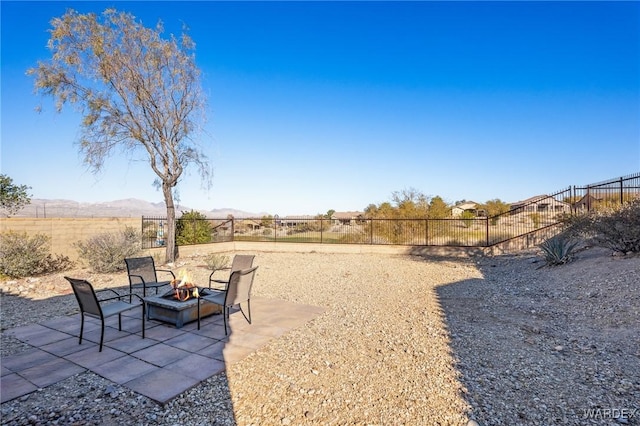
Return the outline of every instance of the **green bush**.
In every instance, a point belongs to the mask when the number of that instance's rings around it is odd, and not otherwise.
[[[126,227],[123,231],[114,233],[108,233],[100,234],[90,238],[83,242],[79,241],[74,244],[78,252],[80,258],[94,271],[100,273],[107,273],[120,271],[125,269],[124,259],[130,257],[138,256],[142,251],[141,242],[141,234],[132,227]]]
[[[7,231],[7,232],[0,234],[0,274],[14,278],[38,275],[66,270],[73,267],[73,263],[68,257],[60,255],[51,256],[50,251],[50,239],[47,235],[39,234],[29,237],[26,232]]]
[[[569,262],[572,258],[578,243],[575,241],[562,235],[557,235],[544,241],[540,246],[543,251],[545,260],[548,265],[560,265]]]
[[[176,241],[177,245],[181,245],[202,244],[211,242],[211,224],[206,218],[206,216],[196,211],[187,212],[182,212],[182,217],[176,221]]]

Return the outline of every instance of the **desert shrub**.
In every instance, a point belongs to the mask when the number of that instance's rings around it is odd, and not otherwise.
[[[530,213],[529,216],[533,223],[533,225],[535,228],[539,228],[541,223],[542,218],[540,214],[538,213]]]
[[[131,227],[126,227],[123,231],[112,233],[105,233],[94,236],[84,241],[79,241],[74,244],[81,260],[83,260],[90,268],[96,272],[102,273],[117,272],[125,269],[124,259],[128,257],[134,257],[139,255],[142,251],[140,233]]]
[[[573,255],[578,244],[578,242],[561,234],[551,237],[539,245],[543,252],[545,260],[548,265],[559,265],[564,264],[572,260]]]
[[[593,214],[581,214],[577,215],[566,215],[560,219],[563,228],[561,233],[564,237],[572,239],[582,239],[586,244],[590,244],[595,236],[593,224],[594,216]]]
[[[473,212],[468,211],[464,211],[461,216],[462,221],[465,227],[469,228],[473,225],[475,216]]]
[[[589,219],[589,228],[594,236],[593,239],[598,245],[612,249],[613,251],[623,253],[640,253],[640,198],[605,210],[599,210],[593,213]]]
[[[229,256],[217,253],[210,253],[205,257],[205,262],[207,266],[210,270],[214,271],[226,268],[229,264]]]
[[[68,257],[60,255],[50,255],[50,238],[44,234],[36,234],[31,237],[25,232],[8,231],[0,235],[0,274],[14,278],[19,278],[27,276],[32,276],[61,271],[71,268],[74,264]]]

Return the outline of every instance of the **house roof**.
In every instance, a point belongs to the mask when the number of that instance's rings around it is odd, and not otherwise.
[[[364,215],[364,213],[363,212],[355,211],[347,211],[345,212],[335,212],[332,216],[333,219],[354,219]]]
[[[464,210],[475,209],[477,205],[477,203],[470,201],[468,202],[466,202],[455,205],[453,208]]]
[[[548,195],[544,194],[540,195],[534,196],[524,200],[512,203],[511,205],[522,205],[536,203],[540,201],[547,200],[551,203],[556,204],[563,204],[568,205],[568,204],[562,201],[560,201]]]

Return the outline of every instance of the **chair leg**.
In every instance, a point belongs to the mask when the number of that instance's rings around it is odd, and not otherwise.
[[[81,326],[79,340],[79,344],[83,343],[82,342],[83,335],[84,323],[84,313],[81,312]]]
[[[145,326],[146,304],[144,301],[142,304],[142,337],[144,340],[145,336]]]
[[[223,315],[225,331],[225,335],[228,335],[227,326],[227,320],[229,313],[229,307],[225,306],[223,308]]]
[[[103,317],[101,320],[101,332],[100,345],[99,352],[103,351],[102,350],[104,337],[105,326],[104,322],[105,322]]]
[[[200,298],[198,298],[197,301],[197,329],[200,330],[201,326],[200,309]]]
[[[250,325],[251,323],[251,315],[250,304],[250,300],[247,300],[247,304],[248,318],[247,315],[242,308],[242,307],[240,303],[239,306],[240,310],[245,318],[248,322]]]

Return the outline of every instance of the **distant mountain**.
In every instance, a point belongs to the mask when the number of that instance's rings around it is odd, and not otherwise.
[[[32,199],[30,204],[11,217],[36,217],[41,218],[50,217],[139,217],[143,216],[156,217],[166,217],[166,208],[164,202],[154,203],[137,199],[127,199],[96,203],[86,203],[69,200],[51,199]],[[230,208],[207,210],[194,209],[181,205],[176,205],[176,214],[179,218],[182,211],[188,211],[195,210],[212,219],[225,218],[229,215],[239,218],[248,217],[261,217],[266,213],[252,213]]]

